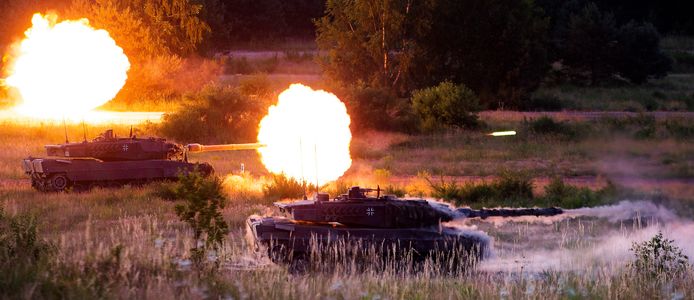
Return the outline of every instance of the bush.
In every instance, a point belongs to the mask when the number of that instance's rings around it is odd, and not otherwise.
[[[420,90],[414,91],[412,97],[412,106],[415,113],[419,118],[420,124],[420,128],[425,131],[430,131],[447,127],[464,128],[472,128],[477,126],[478,117],[476,113],[481,109],[478,99],[474,92],[462,84],[458,85],[445,81],[436,86]]]
[[[438,183],[427,179],[432,191],[431,196],[453,202],[457,205],[470,205],[481,206],[490,205],[494,206],[505,205],[521,205],[529,203],[533,198],[532,181],[528,175],[518,172],[504,171],[500,178],[490,183],[478,183],[480,184],[469,183],[462,185],[458,185],[455,181],[447,182],[442,179]]]
[[[407,100],[399,98],[395,95],[386,89],[374,88],[358,88],[347,89],[345,96],[341,97],[345,102],[349,114],[352,120],[351,124],[352,130],[365,129],[371,129],[391,131],[411,131],[413,122],[410,114],[411,108]]]
[[[645,83],[649,77],[660,78],[664,77],[672,67],[672,60],[662,52],[660,48],[660,36],[655,27],[651,23],[638,24],[632,21],[620,28],[618,39],[620,56],[619,73],[624,77],[637,84]]]
[[[204,177],[198,172],[192,172],[187,174],[181,174],[175,187],[174,192],[176,199],[183,200],[183,203],[176,205],[175,210],[180,219],[190,225],[194,233],[195,246],[191,249],[192,259],[199,266],[204,260],[204,255],[207,249],[218,250],[229,231],[229,228],[221,213],[221,211],[225,206],[227,200],[224,194],[221,180],[216,176]],[[204,238],[204,247],[200,247],[197,243]]]
[[[212,84],[207,86],[201,91],[186,98],[187,103],[177,112],[165,115],[159,129],[163,135],[181,142],[223,143],[255,141],[257,135],[258,125],[265,112],[266,105],[263,99],[244,95],[231,86],[220,86]]]
[[[543,116],[533,120],[523,122],[524,127],[528,128],[529,131],[536,134],[547,135],[553,135],[563,137],[567,139],[575,139],[580,137],[580,133],[579,128],[571,125],[566,122],[559,122],[555,120],[548,116]]]
[[[283,174],[272,174],[272,180],[270,183],[263,186],[263,193],[265,197],[276,200],[283,199],[294,199],[299,198],[304,196],[308,187],[305,183],[301,183],[294,179]]]
[[[545,188],[545,194],[542,198],[538,199],[542,206],[555,206],[570,209],[584,207],[589,207],[606,204],[615,198],[611,196],[613,188],[609,186],[597,192],[595,192],[586,187],[581,188],[565,184],[560,177],[555,177]]]
[[[8,296],[14,293],[18,295],[28,288],[35,289],[42,286],[36,282],[46,282],[51,279],[45,276],[52,264],[57,247],[51,243],[41,239],[38,233],[38,223],[35,217],[30,215],[7,216],[0,205],[0,271],[0,298],[13,298]],[[35,294],[42,294],[41,287]]]
[[[669,240],[663,236],[661,231],[649,240],[641,243],[633,243],[631,249],[636,259],[628,266],[643,279],[649,280],[667,281],[680,276],[690,267],[687,256],[683,254],[681,249],[675,245],[673,240]]]

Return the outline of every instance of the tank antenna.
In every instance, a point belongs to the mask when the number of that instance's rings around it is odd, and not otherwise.
[[[133,136],[133,126],[131,125],[129,136],[131,139]]]
[[[65,117],[63,114],[63,121],[65,137],[65,143],[69,143],[67,131],[66,120],[65,121]]]
[[[302,182],[304,190],[304,194],[303,199],[306,200],[307,200],[307,187],[305,178],[304,173],[303,153],[302,140],[300,136],[299,137],[299,152],[301,168]]]
[[[316,188],[316,193],[320,192],[319,191],[318,173],[318,169],[317,152],[317,146],[314,142],[314,160],[315,172],[315,176],[316,182],[315,180]]]
[[[86,142],[87,142],[87,138],[86,137],[87,135],[86,130],[86,126],[84,118],[84,115],[83,118],[82,122],[83,128],[83,141]]]

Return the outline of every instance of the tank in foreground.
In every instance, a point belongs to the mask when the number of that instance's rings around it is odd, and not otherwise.
[[[126,138],[120,138],[114,135],[112,130],[107,130],[92,141],[51,145],[45,145],[47,158],[38,158],[30,157],[23,160],[23,171],[31,177],[32,187],[43,192],[73,190],[86,190],[96,186],[105,187],[115,187],[131,184],[141,184],[153,181],[176,180],[181,172],[186,174],[195,170],[208,177],[214,170],[209,163],[190,163],[187,159],[189,153],[213,151],[255,149],[263,145],[255,144],[236,144],[207,146],[195,144],[185,146],[156,137],[140,138],[131,135]]]
[[[547,208],[474,210],[469,208],[453,209],[444,204],[418,199],[399,199],[391,195],[380,196],[380,190],[352,187],[348,193],[331,200],[327,194],[318,194],[315,200],[307,200],[274,204],[289,215],[289,217],[264,217],[252,216],[247,221],[250,243],[258,250],[266,250],[271,259],[276,262],[291,262],[295,260],[314,260],[316,255],[322,256],[339,254],[358,255],[374,254],[384,257],[407,257],[416,262],[429,258],[446,259],[450,263],[474,262],[484,258],[487,251],[489,238],[483,233],[458,229],[444,223],[459,218],[484,218],[494,216],[502,217],[531,215],[538,216],[549,216],[563,213],[559,208]],[[370,192],[377,192],[376,197],[366,196]]]

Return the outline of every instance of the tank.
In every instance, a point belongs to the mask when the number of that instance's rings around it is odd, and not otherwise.
[[[190,163],[187,158],[189,153],[216,151],[255,149],[263,145],[257,144],[235,144],[206,146],[198,144],[181,145],[156,137],[139,138],[133,135],[123,138],[116,137],[112,130],[107,130],[91,141],[50,145],[45,146],[47,158],[38,158],[30,157],[23,160],[23,169],[30,178],[32,187],[40,191],[49,192],[56,192],[70,190],[87,190],[95,186],[108,187],[116,187],[128,184],[141,184],[153,181],[168,180],[176,180],[181,172],[185,174],[196,170],[207,177],[215,171],[209,163]]]
[[[408,253],[416,262],[431,257],[462,259],[469,261],[478,261],[484,258],[488,244],[488,237],[478,232],[461,230],[445,223],[459,218],[475,218],[525,216],[550,216],[564,213],[560,208],[489,209],[452,208],[446,204],[422,199],[400,199],[391,195],[380,195],[380,189],[365,189],[358,187],[351,187],[347,193],[330,200],[329,194],[318,193],[314,200],[306,200],[274,203],[287,217],[269,217],[251,216],[247,221],[248,236],[250,243],[256,251],[266,251],[274,262],[291,262],[295,260],[310,260],[312,255],[318,254],[315,249],[329,249],[333,246],[352,248],[358,252],[367,249],[375,249],[382,256],[398,257]],[[373,192],[377,192],[375,197],[367,196]]]

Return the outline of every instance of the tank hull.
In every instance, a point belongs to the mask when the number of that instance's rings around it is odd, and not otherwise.
[[[180,161],[164,160],[126,161],[102,161],[94,159],[66,159],[44,158],[28,158],[23,160],[23,166],[25,173],[31,177],[32,187],[40,191],[49,192],[62,191],[70,189],[79,190],[87,190],[94,186],[109,187],[116,187],[128,184],[140,184],[153,181],[170,180],[176,180],[180,172],[187,173],[196,169],[204,175],[210,175],[214,170],[208,163],[189,163]]]
[[[248,238],[250,243],[256,251],[267,251],[270,258],[276,262],[290,262],[294,259],[310,259],[311,255],[318,253],[323,255],[336,253],[334,247],[342,249],[351,249],[349,255],[360,256],[358,254],[373,253],[383,258],[390,257],[409,257],[416,262],[432,257],[471,261],[477,261],[483,258],[489,242],[487,237],[474,233],[465,232],[444,226],[439,228],[372,228],[364,227],[360,228],[348,227],[335,224],[299,222],[280,217],[268,217],[264,218],[252,216],[247,221]]]

